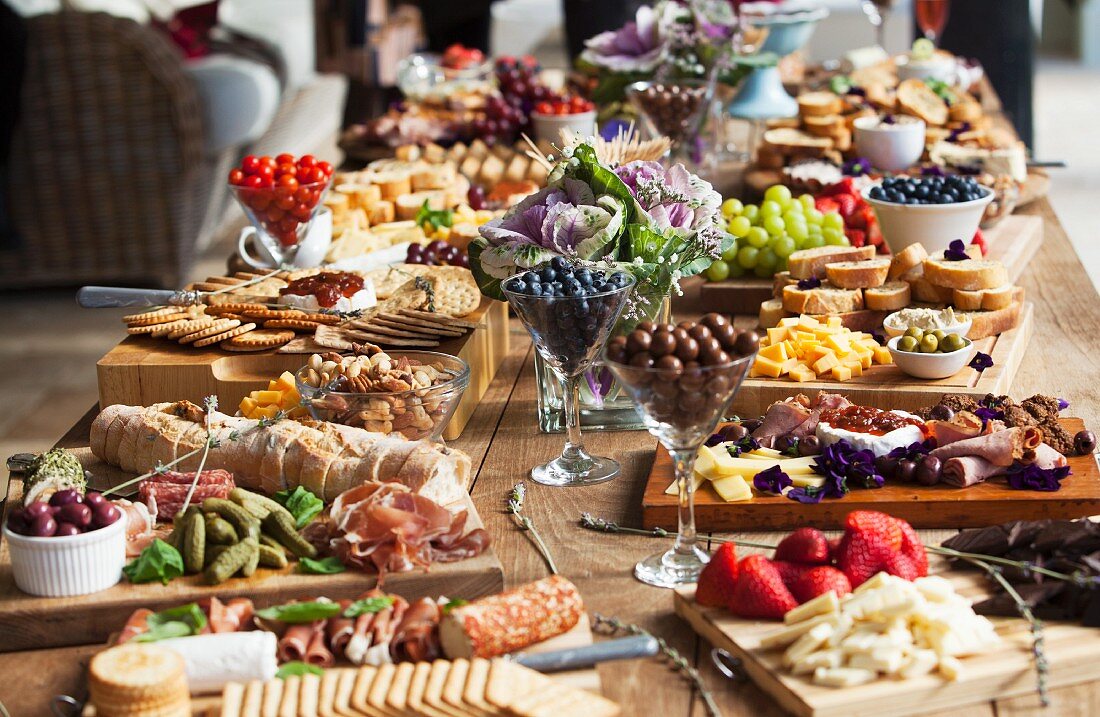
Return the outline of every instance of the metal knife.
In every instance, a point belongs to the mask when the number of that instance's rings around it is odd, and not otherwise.
[[[515,653],[507,658],[527,667],[542,672],[551,672],[587,668],[599,663],[608,661],[646,657],[657,654],[659,647],[657,640],[651,636],[640,635],[599,642],[579,647],[541,653]]]
[[[204,304],[209,295],[207,292],[162,290],[119,287],[86,286],[77,291],[77,303],[84,308],[135,308],[162,306],[187,306]],[[230,295],[234,301],[253,302],[266,304],[272,301],[272,296],[256,296],[234,292]]]

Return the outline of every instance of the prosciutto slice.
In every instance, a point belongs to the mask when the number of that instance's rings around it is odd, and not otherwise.
[[[775,403],[768,407],[761,425],[753,432],[752,436],[761,446],[771,448],[778,438],[790,434],[809,419],[811,414],[806,396],[800,395]]]
[[[118,636],[116,644],[123,644],[148,631],[148,618],[153,614],[152,610],[145,608],[139,608],[132,613]]]
[[[811,412],[806,421],[801,424],[789,434],[793,437],[802,438],[814,435],[822,413],[826,410],[842,409],[852,405],[843,395],[819,392],[811,405]]]
[[[397,628],[390,648],[391,656],[394,662],[410,661],[414,662],[435,660],[441,656],[441,650],[438,629],[442,614],[438,603],[429,598],[421,598],[411,604]]]
[[[332,667],[335,663],[335,656],[328,646],[326,633],[325,620],[314,624],[314,628],[309,640],[304,659],[306,663],[325,668]]]
[[[328,620],[325,626],[325,632],[329,648],[335,654],[343,654],[347,645],[353,634],[356,619],[343,617],[342,613],[352,604],[350,600],[340,600],[341,615]]]
[[[191,485],[195,480],[195,472],[185,473],[173,471],[166,471],[139,482],[138,493],[140,499],[159,520],[169,522],[181,508]],[[208,497],[227,498],[230,492],[236,485],[232,474],[225,470],[213,469],[203,471],[199,478],[192,496],[192,503],[200,503]]]
[[[288,626],[278,643],[278,657],[280,662],[299,661],[304,661],[310,646],[311,640],[318,627],[318,623],[308,623],[304,624],[296,624]],[[322,620],[319,625],[324,625]]]
[[[950,458],[963,457],[979,457],[997,466],[1008,467],[1017,461],[1028,463],[1035,461],[1037,447],[1041,445],[1042,433],[1040,429],[1031,426],[1010,428],[985,435],[960,440],[935,449],[930,453],[945,461]]]
[[[151,544],[156,536],[154,532],[155,528],[156,515],[155,510],[151,513],[148,507],[142,503],[135,503],[125,499],[118,499],[113,501],[122,512],[126,522],[126,557],[135,558],[141,553],[144,548]]]
[[[391,663],[390,646],[394,634],[408,607],[408,602],[398,596],[388,596],[393,598],[393,604],[376,613],[361,615],[356,618],[353,633],[344,651],[347,658],[354,664],[379,665]],[[386,595],[378,590],[372,590],[363,597],[382,597]]]

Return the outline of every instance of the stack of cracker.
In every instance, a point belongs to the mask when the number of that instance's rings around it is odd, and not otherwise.
[[[89,667],[89,702],[94,706],[97,717],[191,717],[191,706],[184,661],[178,654],[168,649],[154,645],[130,643],[103,651],[93,658]]]
[[[494,715],[508,715],[514,717],[615,717],[620,714],[619,706],[603,697],[562,684],[529,669],[505,660],[460,660],[393,664],[355,669],[328,669],[321,675],[310,674],[266,682],[232,683],[226,686],[222,698],[221,717],[256,717],[275,713],[282,717],[328,715],[395,715],[433,717],[488,717]]]

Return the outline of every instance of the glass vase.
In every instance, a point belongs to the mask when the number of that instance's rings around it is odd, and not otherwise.
[[[645,426],[632,399],[607,367],[600,362],[584,373],[579,383],[580,422],[582,430],[643,430]],[[548,433],[564,432],[565,428],[564,405],[565,385],[535,352],[535,369],[538,392],[537,406],[540,432]],[[630,316],[622,316],[612,333],[612,337],[628,333],[641,321],[647,320],[668,324],[671,320],[671,298],[667,295],[645,297],[646,301],[637,303],[638,310]],[[639,288],[635,289],[636,296],[643,291]]]

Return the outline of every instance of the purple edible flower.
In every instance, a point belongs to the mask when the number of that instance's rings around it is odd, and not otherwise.
[[[750,435],[747,435],[737,441],[727,446],[727,451],[731,457],[737,458],[743,453],[752,451],[760,448],[760,444]]]
[[[974,410],[974,414],[982,420],[983,430],[987,425],[990,420],[1003,420],[1005,416],[1003,410],[985,406],[980,406]]]
[[[962,240],[957,239],[950,242],[949,248],[944,251],[944,257],[949,261],[961,261],[969,259],[969,256],[966,252],[966,245]]]
[[[822,282],[818,277],[811,277],[806,279],[802,279],[797,282],[797,289],[804,290],[814,289],[820,287]]]
[[[622,133],[625,139],[630,139],[635,132],[629,130],[631,125],[627,121],[620,119],[611,119],[602,124],[599,130],[599,134],[602,139],[609,142],[613,140]]]
[[[870,331],[872,339],[881,344],[885,344],[886,340],[885,336],[881,333],[874,331]]]
[[[898,123],[895,118],[892,114],[886,114],[881,118],[881,123],[891,125]]]
[[[968,365],[976,371],[981,372],[988,368],[992,367],[994,363],[991,357],[987,354],[981,352],[977,352]]]
[[[921,168],[921,176],[928,176],[945,177],[946,175],[942,167],[936,165],[926,167]]]
[[[1059,411],[1064,410],[1070,406],[1069,401],[1059,397],[1058,402]]]
[[[788,475],[781,470],[778,464],[756,474],[753,480],[754,487],[759,491],[777,494],[781,494],[784,489],[792,486],[792,481]]]
[[[786,493],[786,497],[804,504],[815,504],[820,503],[825,496],[825,489],[811,486],[803,487],[798,486],[792,488]]]
[[[849,480],[855,481],[859,486],[869,488],[881,487],[884,483],[884,477],[878,473],[874,463],[875,459],[873,452],[867,449],[857,450],[845,440],[841,440],[824,448],[812,467],[815,472],[826,477],[826,484],[821,488],[827,497],[841,497],[849,491]]]
[[[860,157],[844,162],[842,166],[842,174],[857,177],[866,175],[872,168],[870,161],[865,158]]]
[[[899,460],[915,460],[927,454],[936,447],[934,440],[928,439],[922,442],[915,442],[903,447],[894,448],[888,454],[888,458]]]
[[[1006,477],[1009,486],[1018,490],[1031,490],[1049,492],[1060,490],[1060,481],[1071,474],[1069,466],[1065,466],[1048,469],[1044,469],[1033,463],[1026,465],[1015,463],[1007,470]]]
[[[955,142],[962,133],[970,131],[972,128],[970,122],[964,121],[959,128],[951,130],[946,141]]]

